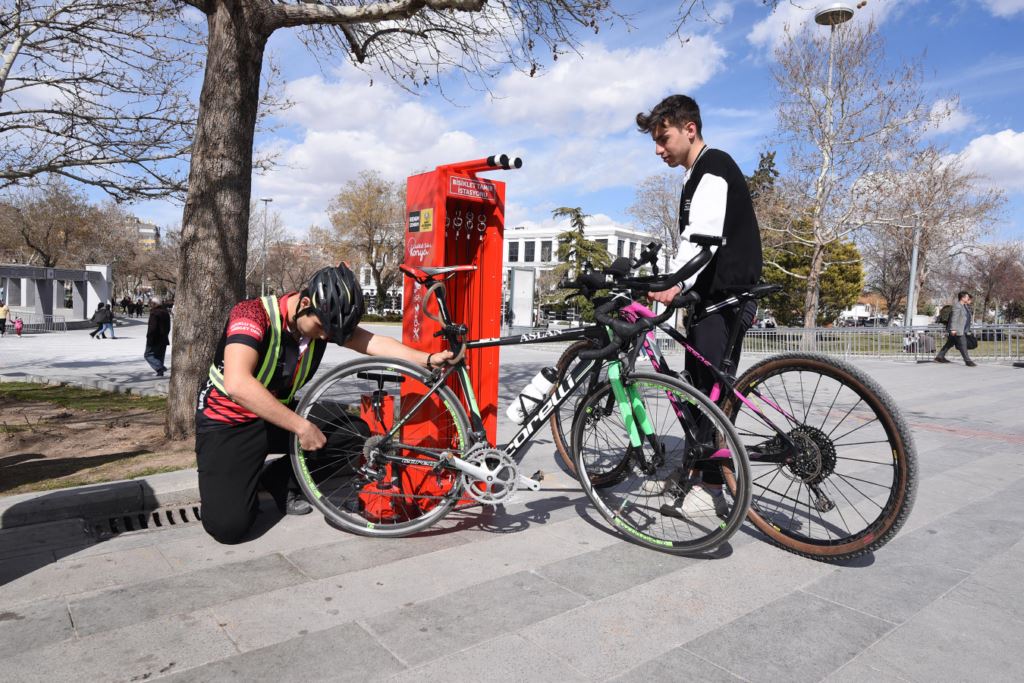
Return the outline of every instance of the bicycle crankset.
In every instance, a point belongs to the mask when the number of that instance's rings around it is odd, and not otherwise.
[[[515,493],[519,480],[519,467],[512,458],[500,450],[492,448],[478,448],[466,454],[464,460],[477,471],[471,473],[463,470],[461,477],[465,493],[478,502],[489,505],[497,505],[506,501]]]

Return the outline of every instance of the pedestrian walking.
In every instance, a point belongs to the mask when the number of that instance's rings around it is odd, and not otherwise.
[[[0,337],[5,336],[6,327],[7,321],[9,314],[9,308],[6,304],[4,300],[0,300]]]
[[[159,377],[163,377],[167,369],[164,362],[171,326],[170,314],[165,307],[160,297],[153,297],[150,301],[150,309],[144,357]]]
[[[104,303],[99,303],[96,308],[89,321],[96,324],[96,328],[90,333],[90,337],[99,340],[101,333],[104,339],[106,334],[103,334],[103,326],[104,328],[103,319],[105,318],[104,307]]]
[[[109,330],[111,339],[116,339],[113,322],[114,322],[114,315],[110,304],[103,304],[103,310],[101,314],[101,320],[103,324],[101,330],[101,334],[105,338],[105,333]]]
[[[955,346],[960,352],[967,367],[975,367],[976,363],[971,360],[968,354],[968,339],[971,330],[972,312],[971,304],[973,300],[971,294],[966,291],[960,291],[957,296],[957,302],[952,305],[947,324],[947,340],[933,361],[939,363],[951,363],[946,358],[946,353]]]
[[[18,338],[21,338],[24,324],[20,317],[16,317],[14,321],[14,330]]]

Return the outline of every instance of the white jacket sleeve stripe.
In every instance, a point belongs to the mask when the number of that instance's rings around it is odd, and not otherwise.
[[[692,197],[689,224],[685,227],[684,240],[691,234],[703,234],[719,237],[723,235],[727,201],[728,185],[724,178],[707,173],[702,177]],[[700,247],[687,241],[681,241],[676,257],[671,262],[671,271],[675,273],[700,251]],[[686,291],[692,287],[701,271],[700,270],[683,283],[683,290]],[[712,256],[718,250],[714,245],[711,249]]]

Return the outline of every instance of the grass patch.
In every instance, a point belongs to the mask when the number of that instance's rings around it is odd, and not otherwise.
[[[165,410],[167,403],[166,396],[138,396],[72,386],[47,385],[27,382],[0,383],[0,400],[47,402],[67,408],[97,411]]]

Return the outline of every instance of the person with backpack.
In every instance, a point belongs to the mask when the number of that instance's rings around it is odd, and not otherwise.
[[[976,363],[971,360],[968,354],[968,346],[967,337],[970,333],[971,327],[972,311],[970,307],[973,298],[968,291],[960,291],[957,296],[957,302],[952,305],[947,317],[940,311],[940,320],[946,317],[947,340],[933,360],[938,363],[951,363],[946,358],[946,353],[955,346],[960,352],[967,367],[975,367]]]
[[[295,393],[310,380],[320,364],[328,341],[368,355],[392,356],[429,367],[443,366],[452,356],[450,351],[427,353],[411,348],[388,336],[373,334],[358,325],[365,311],[362,292],[354,274],[345,264],[318,270],[302,291],[245,300],[232,307],[205,384],[199,391],[196,414],[196,450],[203,529],[219,543],[232,544],[244,541],[258,513],[257,488],[268,491],[282,514],[302,515],[313,510],[300,491],[288,455],[264,465],[270,453],[287,453],[293,434],[304,451],[319,451],[329,439],[313,422],[293,411]]]

